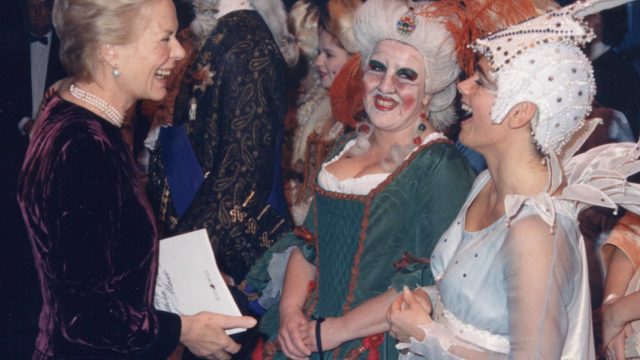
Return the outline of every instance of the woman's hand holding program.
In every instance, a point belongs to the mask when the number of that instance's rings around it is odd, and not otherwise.
[[[240,317],[236,316],[229,316],[207,312],[201,312],[193,316],[181,315],[182,327],[180,341],[196,356],[208,359],[223,360],[231,359],[231,355],[237,353],[240,349],[240,345],[233,341],[225,332],[226,329],[241,328],[250,328],[256,325],[256,319],[245,316]]]

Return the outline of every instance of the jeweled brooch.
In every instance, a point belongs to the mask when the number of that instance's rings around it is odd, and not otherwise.
[[[407,35],[411,33],[415,30],[416,25],[415,20],[415,16],[411,14],[412,15],[406,15],[400,18],[397,23],[397,29],[400,34]]]

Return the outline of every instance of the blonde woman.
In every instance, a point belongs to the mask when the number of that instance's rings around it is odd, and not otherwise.
[[[125,359],[165,359],[180,342],[201,357],[227,359],[240,348],[224,332],[225,328],[254,326],[256,320],[246,317],[229,317],[211,313],[183,316],[154,310],[153,302],[158,256],[158,238],[152,211],[145,196],[134,159],[122,138],[121,128],[125,112],[138,99],[161,100],[166,94],[166,79],[185,53],[175,37],[178,23],[172,0],[56,0],[53,14],[54,24],[61,41],[61,60],[72,77],[61,83],[42,108],[19,180],[19,201],[31,241],[40,282],[43,301],[33,359],[92,358]]]

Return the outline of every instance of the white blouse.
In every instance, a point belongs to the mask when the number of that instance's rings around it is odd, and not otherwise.
[[[325,162],[322,166],[318,176],[318,184],[325,190],[339,193],[357,195],[366,195],[386,179],[392,173],[381,173],[365,175],[359,177],[340,180],[327,170],[327,166],[339,160],[355,143],[355,138],[346,144],[342,151],[329,161]],[[439,132],[435,132],[426,136],[422,141],[422,145],[438,139],[446,139],[445,135]],[[407,155],[407,159],[418,148],[417,146],[412,152]]]

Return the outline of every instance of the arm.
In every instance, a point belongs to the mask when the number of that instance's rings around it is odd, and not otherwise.
[[[601,309],[602,319],[602,345],[606,347],[608,352],[615,354],[624,354],[624,342],[627,336],[623,329],[629,322],[640,318],[640,312],[637,311],[637,302],[640,301],[640,293],[633,293],[627,296],[621,297],[625,294],[630,281],[634,274],[635,270],[634,265],[624,252],[620,248],[615,247],[611,255],[607,269],[607,275],[605,281],[605,300]]]
[[[506,354],[502,354],[490,351],[468,343],[461,339],[457,338],[456,334],[440,324],[432,321],[432,302],[439,296],[435,287],[417,289],[412,293],[405,287],[403,293],[392,304],[387,312],[387,318],[390,328],[390,334],[399,341],[397,348],[402,352],[401,359],[425,358],[450,359],[501,359],[506,358]]]
[[[197,355],[206,356],[213,354],[220,359],[226,359],[240,348],[225,334],[224,329],[238,327],[253,327],[256,320],[246,317],[233,317],[209,313],[202,313],[192,316],[180,316],[160,311],[154,311],[147,300],[149,295],[145,290],[137,294],[128,283],[136,280],[131,278],[148,275],[137,270],[150,271],[149,256],[141,255],[139,262],[123,261],[122,265],[118,264],[121,249],[133,234],[121,233],[118,225],[123,221],[117,200],[123,197],[123,187],[120,170],[115,164],[112,154],[106,144],[91,141],[88,137],[79,136],[64,148],[63,158],[56,174],[61,181],[56,182],[61,202],[60,228],[52,236],[59,236],[60,245],[52,251],[61,255],[61,272],[58,279],[62,283],[58,298],[63,319],[62,331],[67,340],[92,348],[129,354],[142,354],[146,357],[165,357],[177,344],[178,338]],[[109,195],[105,197],[92,195],[97,187]],[[129,255],[133,255],[136,250],[130,249]],[[156,241],[152,236],[147,240]]]
[[[539,359],[560,358],[569,326],[578,326],[570,323],[576,321],[575,317],[590,316],[590,309],[583,313],[570,315],[566,304],[574,303],[575,295],[582,291],[580,280],[582,268],[587,266],[585,261],[581,261],[579,249],[572,246],[569,236],[562,226],[560,219],[556,222],[553,235],[549,226],[539,216],[527,216],[512,224],[508,237],[502,249],[505,260],[504,276],[506,284],[508,312],[509,317],[510,357],[517,358],[534,358]],[[590,344],[582,344],[585,349]],[[590,318],[585,320],[590,324]]]
[[[640,292],[637,291],[615,301],[608,305],[603,306],[603,344],[605,344],[608,352],[612,353],[617,359],[624,358],[624,342],[628,335],[624,330],[624,327],[631,322],[640,319],[640,312],[637,305],[640,301]]]
[[[327,318],[321,325],[321,338],[323,351],[333,349],[350,340],[361,338],[376,334],[385,332],[389,330],[389,326],[386,319],[386,312],[390,305],[396,297],[398,293],[393,289],[389,289],[388,291],[356,307],[351,311],[340,317]],[[315,328],[316,322],[314,321],[309,324],[309,334],[305,340],[305,346],[312,351],[316,352],[318,348],[316,341],[316,337]]]
[[[148,253],[155,238],[152,226],[142,209],[142,204],[131,201],[132,188],[122,170],[123,166],[110,144],[101,134],[100,129],[77,129],[79,134],[72,136],[61,148],[61,152],[51,163],[51,171],[38,176],[48,176],[50,185],[47,189],[45,209],[42,220],[48,231],[49,253],[47,263],[53,282],[52,293],[59,313],[61,334],[67,341],[98,352],[133,354],[147,354],[152,357],[167,355],[177,345],[180,331],[180,321],[177,315],[154,311],[150,300],[151,290],[144,283],[153,264],[153,255]],[[128,205],[135,205],[123,217],[122,199],[129,199]],[[131,233],[132,227],[123,225],[128,221],[138,222],[135,233]]]
[[[296,359],[308,357],[311,353],[306,347],[304,341],[304,337],[308,332],[308,321],[303,312],[303,308],[307,295],[309,284],[314,278],[315,274],[315,266],[307,261],[299,249],[294,249],[291,254],[288,264],[280,304],[280,326],[277,340],[282,350],[288,357]]]

